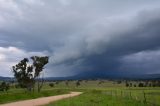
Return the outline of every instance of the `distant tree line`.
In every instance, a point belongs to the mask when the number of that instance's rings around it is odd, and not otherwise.
[[[152,81],[142,81],[132,82],[126,81],[125,84],[126,87],[160,87],[160,81],[158,80],[154,80]]]

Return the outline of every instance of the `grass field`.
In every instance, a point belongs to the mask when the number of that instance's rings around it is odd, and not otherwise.
[[[77,97],[64,100],[49,104],[46,106],[139,106],[137,105],[142,106],[146,106],[145,104],[139,101],[134,100],[129,98],[123,98],[116,96],[114,96],[106,95],[105,91],[97,90],[93,90],[89,91],[85,91],[84,94],[81,95]]]
[[[80,90],[84,92],[85,93],[77,97],[64,100],[53,103],[52,103],[46,106],[159,106],[160,104],[160,89],[158,88],[144,88],[138,89],[140,88],[134,89],[130,89],[122,88],[116,89],[118,88],[108,88],[104,89],[96,89]],[[145,93],[145,98],[144,96]]]
[[[51,83],[54,83],[54,87],[50,87],[49,84],[50,82],[46,82],[41,93],[36,92],[32,93],[30,93],[26,92],[22,89],[11,88],[8,92],[0,92],[0,104],[15,101],[27,99],[37,98],[39,97],[55,95],[66,93],[70,91],[79,91],[83,92],[83,94],[79,96],[76,97],[63,100],[48,104],[48,105],[45,106],[160,106],[160,87],[125,87],[125,83],[123,82],[119,84],[115,81],[110,81],[106,80],[102,81],[96,80],[92,80],[88,81],[80,81],[80,86],[76,87],[76,81],[69,81],[67,85],[66,86],[66,81],[62,81],[57,83],[57,85],[55,81]],[[104,83],[99,83],[99,82],[103,82]]]
[[[62,89],[64,90],[56,89],[52,90],[54,89],[45,89],[40,92],[41,93],[36,92],[32,93],[34,92],[27,92],[21,89],[11,89],[10,91],[6,92],[0,92],[0,104],[11,102],[23,100],[32,99],[40,97],[44,97],[56,95],[67,93],[68,93],[68,90]]]

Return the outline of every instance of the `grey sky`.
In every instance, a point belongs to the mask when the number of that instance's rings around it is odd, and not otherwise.
[[[111,73],[118,74],[128,72],[126,73],[132,74],[160,73],[160,63],[158,62],[160,45],[159,41],[160,39],[160,7],[159,9],[160,1],[158,0],[122,0],[120,1],[114,0],[46,0],[0,0],[0,68],[1,66],[0,76],[11,76],[12,74],[10,70],[11,66],[13,65],[21,59],[33,55],[50,55],[50,62],[47,67],[45,75],[48,76],[65,76],[77,74],[82,74],[88,72],[91,74],[97,73],[106,75]]]

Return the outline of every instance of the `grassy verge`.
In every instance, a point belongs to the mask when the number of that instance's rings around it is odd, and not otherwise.
[[[45,97],[50,96],[62,94],[69,93],[69,90],[65,89],[54,89],[50,90],[44,90],[39,93],[37,92],[25,92],[21,90],[15,92],[11,92],[5,93],[0,92],[0,104],[11,102],[18,101],[22,100],[33,99],[41,97]]]
[[[144,102],[137,101],[133,99],[127,98],[128,97],[124,98],[123,98],[119,96],[115,96],[107,95],[104,91],[98,90],[90,90],[85,92],[81,95],[76,97],[63,100],[59,101],[46,105],[47,106],[147,106],[147,104],[142,103]]]

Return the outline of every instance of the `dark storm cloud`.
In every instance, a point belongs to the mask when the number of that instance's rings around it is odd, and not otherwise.
[[[142,58],[141,62],[134,60],[134,56],[137,58],[143,57],[143,55],[134,55],[136,54],[142,52],[148,56],[152,57],[154,54],[154,59],[158,59],[159,55],[155,55],[160,47],[159,39],[160,41],[160,9],[158,7],[160,2],[158,1],[140,0],[132,1],[126,0],[119,2],[112,0],[102,0],[101,2],[97,0],[56,0],[54,1],[50,0],[46,1],[40,0],[17,0],[13,1],[9,0],[2,0],[0,3],[0,44],[2,48],[0,54],[4,58],[0,58],[1,61],[4,61],[3,64],[9,64],[5,57],[8,57],[3,52],[10,52],[9,46],[16,47],[15,54],[18,50],[20,57],[25,56],[30,56],[30,54],[36,54],[49,55],[51,59],[50,60],[49,68],[47,69],[48,75],[63,76],[71,75],[81,73],[89,73],[94,75],[117,74],[125,72],[132,73],[147,73],[154,68],[155,72],[159,72],[158,68],[159,64],[153,64],[142,62],[146,60]],[[147,69],[140,66],[142,64],[148,64],[148,71],[144,71]],[[133,62],[140,65],[132,64]],[[133,72],[134,69],[138,70]],[[146,51],[152,51],[146,53]]]
[[[115,26],[114,29],[110,32],[110,35],[106,35],[109,33],[104,31],[104,36],[100,37],[102,39],[95,40],[97,41],[92,40],[93,45],[92,45],[88,42],[86,42],[87,47],[88,45],[94,47],[92,47],[91,51],[87,48],[85,52],[86,52],[83,56],[74,60],[76,61],[79,59],[84,58],[83,62],[81,63],[80,67],[84,66],[82,74],[83,72],[84,74],[86,70],[90,71],[94,76],[94,73],[102,75],[126,73],[127,74],[137,74],[142,73],[140,74],[149,73],[158,73],[160,68],[158,62],[159,55],[155,55],[151,52],[150,56],[154,57],[155,62],[150,62],[153,61],[151,58],[149,62],[142,59],[140,64],[138,61],[137,64],[130,64],[135,60],[125,61],[124,62],[125,56],[131,55],[134,59],[134,55],[131,54],[133,54],[138,53],[143,51],[144,52],[149,50],[154,52],[155,51],[160,48],[160,41],[159,43],[160,38],[159,33],[160,35],[160,13],[159,9],[149,11],[145,11],[141,12],[136,16],[127,21],[115,23],[116,28]],[[147,56],[145,55],[140,55],[139,58],[142,56],[147,58]],[[111,36],[107,42],[107,36]],[[76,65],[75,69],[76,71],[77,67]],[[89,56],[87,53],[88,52],[89,52]],[[63,63],[66,64],[66,61]],[[120,28],[123,27],[122,29]]]
[[[159,20],[160,15],[160,11],[158,10],[154,10],[155,14],[154,16],[153,11],[151,12],[147,12],[144,14],[142,13],[135,18],[137,19],[135,20],[131,20],[135,23],[137,23],[133,28],[133,29],[120,33],[117,35],[122,35],[111,40],[107,46],[106,51],[103,55],[102,58],[97,58],[97,59],[102,62],[97,62],[94,66],[97,71],[100,70],[106,71],[107,74],[107,72],[106,70],[117,73],[137,74],[142,73],[140,74],[149,73],[158,73],[160,72],[159,68],[160,65],[158,61],[159,59],[159,52],[155,52],[160,49],[160,41],[159,43],[160,37],[160,18]],[[145,54],[145,51],[153,51],[151,52],[147,52],[148,55],[142,54],[138,56],[132,55],[133,54],[141,52],[144,52]],[[93,62],[94,64],[94,58],[98,57],[96,56],[92,56],[90,60],[92,64]],[[129,60],[125,61],[126,56],[127,57],[129,58],[130,54],[132,56],[132,60]],[[134,60],[134,58],[142,58],[141,61],[141,62]],[[147,62],[145,58],[150,58]],[[121,61],[121,58],[123,58],[124,61]],[[124,26],[122,27],[126,27],[128,26]],[[156,53],[157,55],[153,54]],[[142,16],[141,14],[142,14],[144,15]]]
[[[121,57],[121,61],[123,61],[123,63],[120,68],[121,70],[122,68],[124,72],[128,72],[127,71],[129,67],[130,71],[134,71],[136,73],[144,74],[144,72],[148,74],[154,74],[152,73],[156,74],[160,72],[159,70],[160,66],[160,63],[158,62],[160,57],[160,50],[156,50],[152,51],[148,50],[150,51],[143,51],[129,55],[125,56],[122,59]]]

